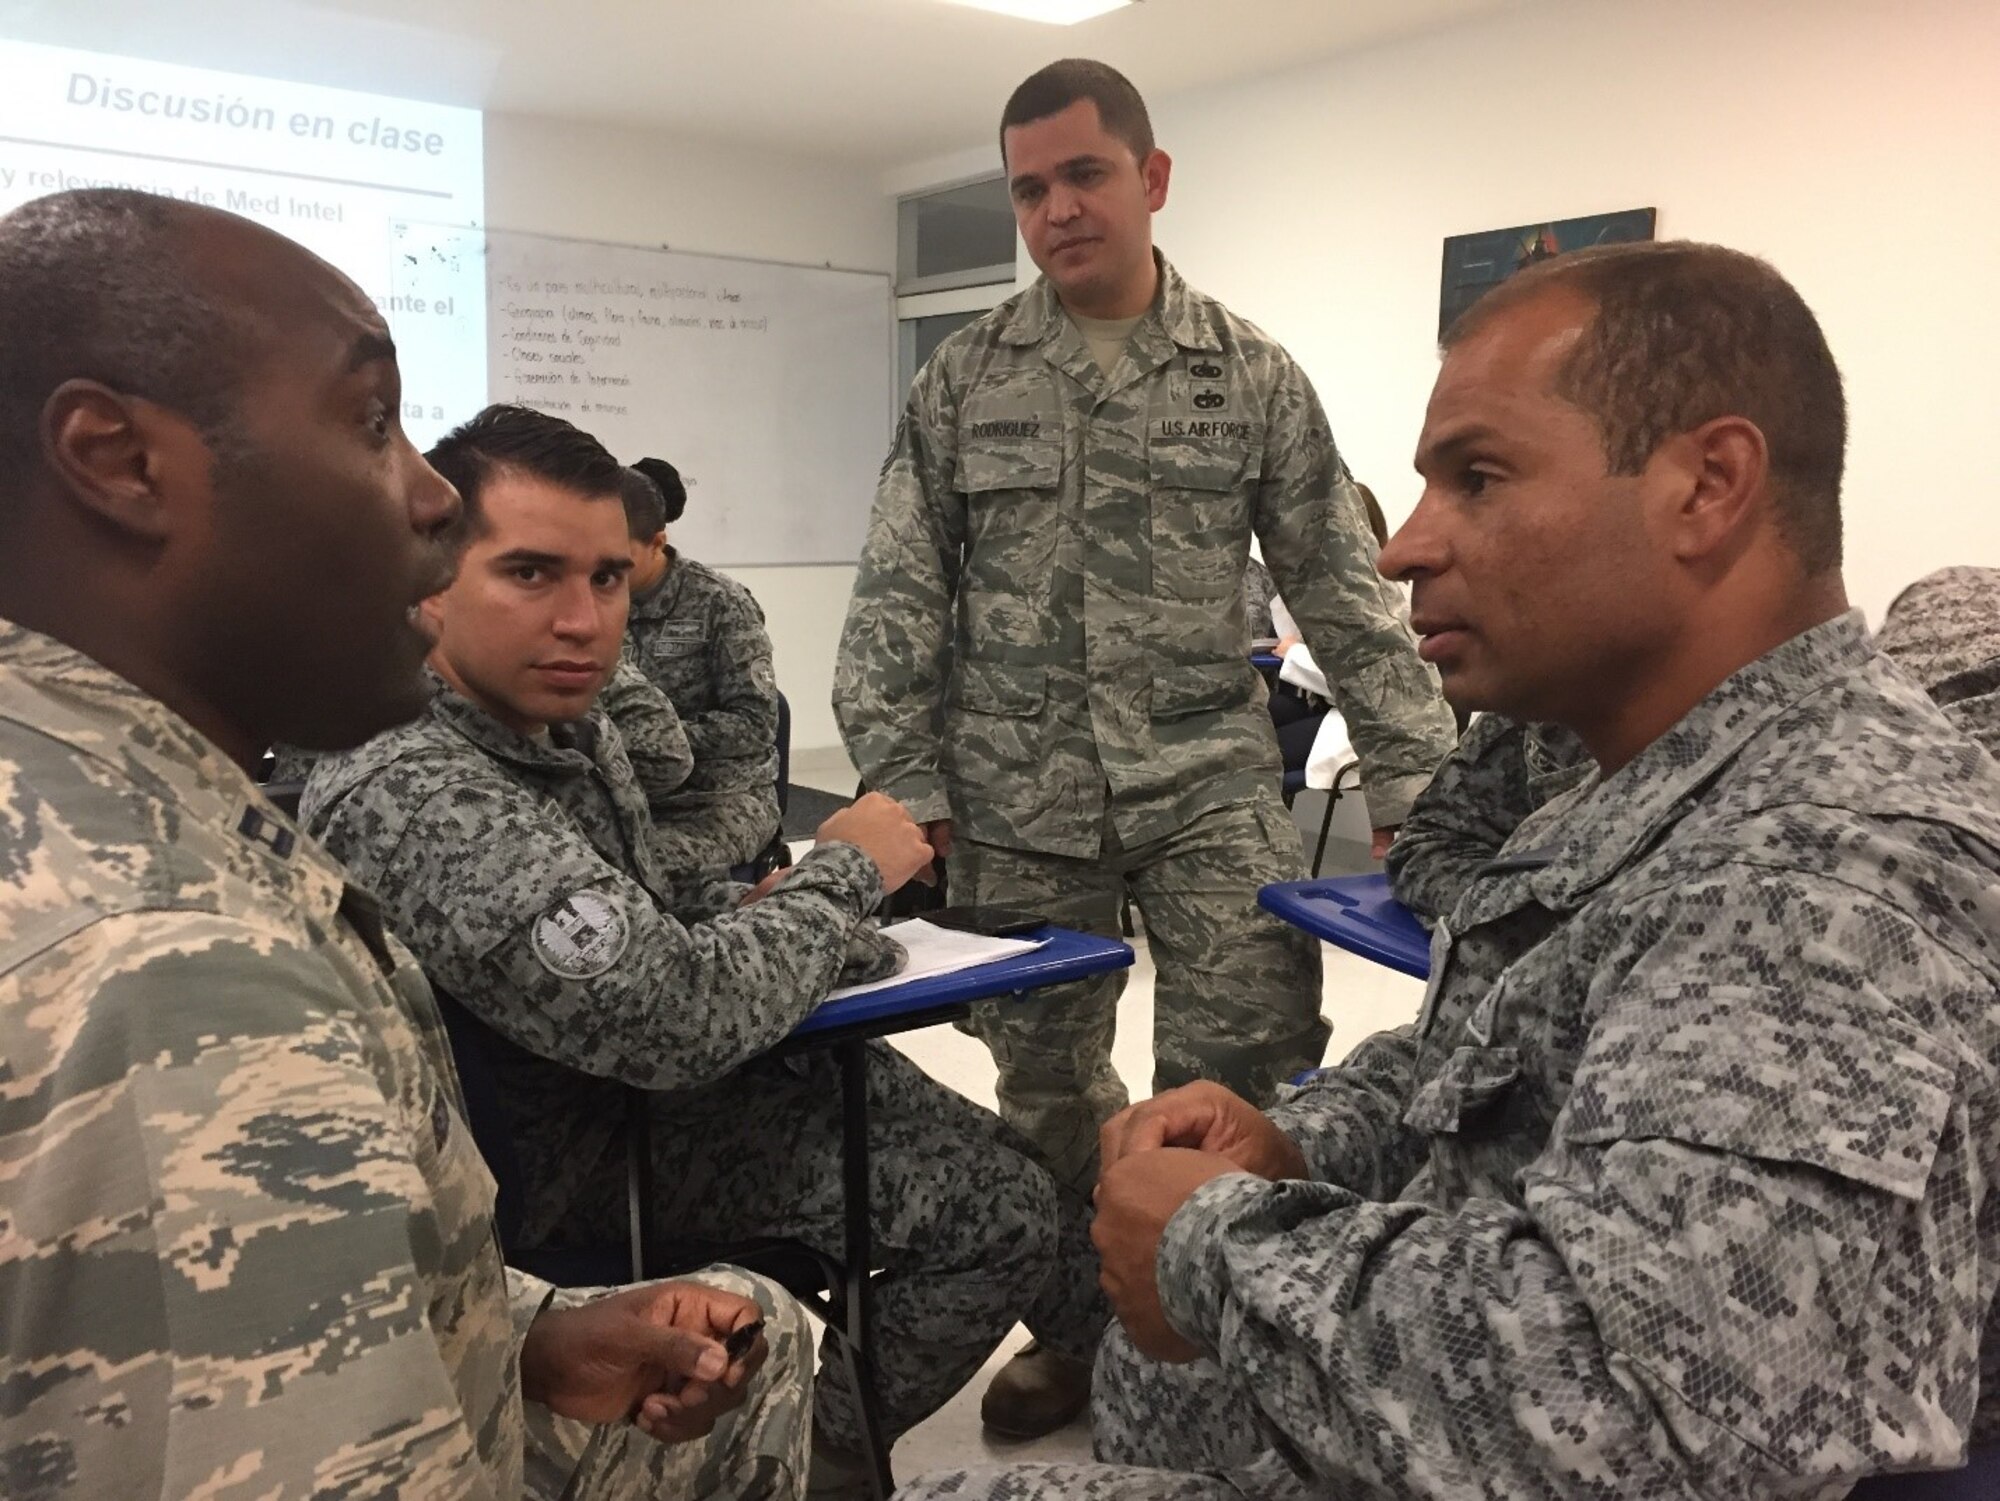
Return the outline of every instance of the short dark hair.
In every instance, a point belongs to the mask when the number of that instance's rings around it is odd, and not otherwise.
[[[1090,59],[1063,59],[1041,68],[1016,87],[1004,107],[1000,123],[1000,147],[1005,161],[1005,134],[1008,129],[1051,116],[1086,98],[1096,105],[1104,129],[1128,145],[1141,163],[1155,150],[1155,141],[1145,101],[1130,80],[1109,65]]]
[[[496,403],[447,433],[426,455],[428,463],[456,487],[463,501],[462,529],[475,536],[484,524],[480,492],[495,475],[506,473],[526,475],[571,489],[588,498],[622,499],[623,467],[594,436],[564,419],[518,404]]]
[[[621,477],[621,493],[630,539],[636,542],[648,542],[660,533],[665,525],[665,503],[658,486],[635,467],[627,466]]]
[[[1842,553],[1841,488],[1846,438],[1846,407],[1840,374],[1817,320],[1794,288],[1768,262],[1715,244],[1669,241],[1616,244],[1573,251],[1529,267],[1489,291],[1456,319],[1441,341],[1448,351],[1512,307],[1557,288],[1574,292],[1594,304],[1595,314],[1558,373],[1555,392],[1593,417],[1600,431],[1611,473],[1637,474],[1665,439],[1727,414],[1747,418],[1765,434],[1780,531],[1810,576],[1839,567]]]
[[[191,241],[202,216],[223,213],[131,189],[100,188],[61,192],[29,202],[0,219],[0,484],[13,483],[40,464],[39,423],[48,396],[67,379],[87,378],[178,412],[210,439],[232,430],[232,410],[266,326],[252,309],[219,294],[200,271]]]
[[[662,525],[669,525],[678,521],[684,512],[687,499],[687,492],[682,478],[676,466],[661,458],[649,457],[638,460],[632,467],[658,487],[664,506]]]

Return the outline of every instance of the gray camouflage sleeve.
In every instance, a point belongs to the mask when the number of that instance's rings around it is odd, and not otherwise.
[[[412,1131],[376,1069],[383,1044],[356,1025],[353,999],[316,956],[231,919],[178,912],[104,919],[50,950],[0,985],[0,1011],[29,1018],[53,1049],[10,1048],[9,1073],[47,1114],[26,1158],[11,1157],[0,1270],[13,1325],[0,1345],[14,1366],[16,1392],[0,1413],[0,1488],[9,1494],[185,1497],[216,1494],[230,1463],[254,1465],[257,1492],[303,1494],[361,1479],[381,1493],[491,1498],[488,1474],[431,1317],[436,1290],[418,1264],[420,1246],[449,1261],[465,1255],[413,1156]],[[518,1335],[508,1325],[496,1256],[485,1324],[478,1306],[458,1308],[460,1340],[492,1349],[494,1368],[510,1370]],[[492,1245],[489,1221],[460,1220],[475,1249]],[[69,1065],[37,1080],[37,1065]]]
[[[1267,415],[1268,441],[1256,499],[1255,528],[1280,593],[1328,680],[1335,706],[1343,713],[1361,760],[1363,787],[1372,826],[1397,825],[1451,747],[1456,729],[1434,673],[1417,655],[1414,639],[1399,617],[1393,587],[1375,571],[1376,550],[1363,503],[1337,451],[1325,414],[1302,369],[1282,356]]]
[[[773,752],[778,727],[778,694],[773,665],[773,649],[760,606],[746,593],[723,597],[710,639],[709,662],[715,707],[684,719],[689,744],[697,761],[755,760],[761,763]]]
[[[433,979],[500,1032],[531,1051],[584,1072],[651,1089],[687,1088],[717,1078],[782,1039],[836,983],[850,933],[881,899],[880,875],[871,859],[844,842],[819,846],[802,858],[782,885],[760,901],[687,926],[661,910],[644,887],[604,860],[578,830],[547,819],[534,797],[510,785],[459,785],[436,793],[409,819],[380,896]],[[737,887],[705,879],[699,886],[712,906]],[[692,887],[675,900],[694,901]]]
[[[669,698],[627,656],[618,663],[597,702],[615,726],[650,806],[660,808],[686,782],[695,762],[688,731]]]
[[[1416,800],[1387,856],[1387,872],[1396,898],[1421,916],[1433,919],[1449,914],[1474,872],[1493,858],[1535,806],[1529,790],[1524,747],[1525,729],[1519,722],[1491,713],[1479,716]]]
[[[1367,1203],[1337,1186],[1227,1176],[1198,1189],[1169,1223],[1156,1262],[1169,1320],[1252,1392],[1288,1452],[1319,1475],[1366,1492],[1530,1496],[1840,1495],[1862,1473],[1959,1463],[1976,1403],[1983,1304],[1975,1290],[1979,1169],[1952,1049],[1913,1019],[1910,985],[1938,994],[1990,994],[1990,985],[1933,946],[1909,920],[1842,889],[1776,881],[1746,900],[1788,895],[1829,931],[1819,954],[1875,953],[1874,973],[1806,987],[1741,972],[1688,977],[1685,963],[1641,967],[1608,995],[1547,1150],[1525,1169],[1523,1204],[1474,1197],[1451,1211],[1420,1202]]]
[[[964,535],[964,517],[955,486],[956,404],[947,384],[941,357],[934,357],[915,382],[882,473],[839,649],[832,704],[847,748],[868,787],[899,799],[921,823],[951,816],[939,759],[940,725]]]
[[[1404,1126],[1402,1118],[1415,1080],[1417,1045],[1413,1026],[1405,1026],[1365,1038],[1339,1065],[1321,1070],[1308,1083],[1286,1094],[1266,1115],[1301,1148],[1312,1180],[1341,1186],[1366,1199],[1387,1199],[1402,1189],[1419,1166],[1426,1148],[1424,1136]]]

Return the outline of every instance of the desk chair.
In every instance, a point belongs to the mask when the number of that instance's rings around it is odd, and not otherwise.
[[[263,789],[265,796],[289,818],[296,822],[299,816],[300,804],[304,786],[302,782],[266,783]]]
[[[775,870],[789,867],[793,862],[783,828],[783,818],[788,806],[789,776],[789,742],[791,727],[791,716],[788,700],[780,690],[777,694],[778,714],[775,742],[777,754],[776,799],[780,814],[779,828],[763,851],[751,862],[730,868],[730,879],[746,884],[753,884]]]
[[[791,713],[788,700],[780,689],[777,693],[778,716],[776,734],[777,766],[776,796],[781,815],[787,810],[789,782],[789,742],[791,730]]]
[[[1319,832],[1310,869],[1312,877],[1319,878],[1334,809],[1343,794],[1360,791],[1360,771],[1358,761],[1349,761],[1336,771],[1333,784],[1328,790]],[[1301,791],[1308,789],[1305,769],[1286,770],[1282,778],[1281,791],[1286,807],[1290,808]]]
[[[494,1050],[513,1046],[448,994],[432,987],[450,1043],[474,1140],[496,1181],[495,1226],[506,1263],[561,1287],[604,1286],[685,1275],[715,1263],[728,1263],[770,1278],[812,1308],[831,1332],[853,1388],[858,1394],[863,1442],[879,1476],[889,1475],[889,1460],[871,1384],[863,1374],[872,1367],[869,1350],[847,1337],[848,1271],[843,1263],[799,1241],[773,1237],[727,1244],[663,1240],[652,1222],[655,1202],[649,1092],[631,1086],[625,1089],[628,1172],[628,1237],[624,1243],[523,1249],[519,1244],[523,1207],[523,1179],[513,1142],[511,1117],[502,1097],[493,1060]]]
[[[1957,1470],[1874,1477],[1861,1482],[1849,1494],[1849,1501],[2000,1501],[2000,1447],[1973,1451],[1966,1467]]]

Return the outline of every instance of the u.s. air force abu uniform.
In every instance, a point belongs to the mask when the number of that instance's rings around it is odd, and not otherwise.
[[[779,713],[770,639],[761,609],[747,587],[669,548],[667,570],[652,591],[634,597],[627,625],[627,658],[670,698],[685,730],[693,758],[692,772],[675,792],[652,803],[656,828],[678,865],[724,868],[751,862],[764,851],[778,830],[776,739]]]
[[[665,866],[641,786],[604,708],[541,739],[520,735],[442,686],[420,720],[316,766],[302,806],[306,823],[379,894],[389,921],[438,984],[500,1035],[496,1073],[517,1125],[525,1244],[601,1243],[623,1235],[627,1211],[622,1085],[655,1090],[656,1222],[670,1239],[701,1243],[793,1236],[840,1256],[843,1244],[839,1074],[826,1056],[763,1057],[835,986],[856,934],[882,895],[878,870],[860,849],[840,842],[816,847],[761,901],[740,908],[745,886]],[[970,1377],[1019,1318],[1067,1352],[1089,1354],[1108,1315],[1095,1288],[1081,1199],[1064,1201],[999,1120],[929,1078],[880,1043],[869,1054],[871,1199],[881,1270],[875,1293],[877,1389],[885,1428],[900,1434],[933,1411]],[[817,1422],[837,1448],[859,1452],[855,1398],[836,1359],[817,1387]]]
[[[1838,1496],[1873,1472],[1948,1468],[2000,1434],[2000,1343],[1991,1319],[2000,1257],[2000,769],[1870,643],[1857,612],[1807,631],[1736,674],[1627,765],[1532,812],[1437,927],[1429,992],[1415,1024],[1376,1037],[1270,1113],[1303,1150],[1311,1182],[1228,1175],[1200,1188],[1167,1224],[1157,1259],[1163,1307],[1174,1326],[1213,1358],[1181,1369],[1147,1364],[1115,1335],[1100,1358],[1096,1436],[1102,1458],[1234,1476],[1203,1483],[1118,1468],[1077,1475],[942,1480],[913,1495],[976,1497],[1555,1497]]]
[[[1034,908],[1072,926],[1113,933],[1123,887],[1139,902],[1158,969],[1154,1078],[1160,1088],[1213,1077],[1256,1099],[1323,1054],[1318,943],[1256,909],[1260,885],[1300,874],[1301,844],[1279,799],[1280,765],[1261,680],[1248,661],[1243,582],[1251,533],[1328,675],[1361,754],[1373,822],[1396,824],[1452,743],[1453,721],[1378,575],[1364,509],[1305,375],[1278,344],[1185,284],[1161,259],[1159,295],[1107,376],[1045,279],[947,340],[916,380],[882,477],[838,657],[834,705],[848,747],[867,784],[902,800],[919,820],[954,819],[953,899]],[[1029,1007],[983,1008],[973,1024],[999,1061],[1001,1108],[1077,1183],[1091,1179],[1097,1127],[1126,1097],[1108,1058],[1121,977],[1090,983]]]
[[[517,1354],[550,1288],[503,1268],[493,1229],[493,1183],[473,1144],[430,990],[407,951],[385,933],[375,902],[273,808],[239,767],[170,710],[91,660],[47,638],[0,622],[0,1265],[0,1491],[11,1497],[262,1497],[346,1494],[512,1498],[558,1493],[591,1430],[532,1408],[532,1429],[549,1447],[527,1452]],[[803,1313],[781,1290],[715,1268],[701,1279],[759,1299],[773,1351],[748,1403],[703,1442],[664,1446],[627,1427],[600,1444],[580,1497],[793,1496],[803,1483],[809,1353]]]

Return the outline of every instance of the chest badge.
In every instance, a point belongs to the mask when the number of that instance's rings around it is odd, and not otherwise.
[[[1188,371],[1193,388],[1191,400],[1194,409],[1204,414],[1225,410],[1228,404],[1228,393],[1225,383],[1225,369],[1221,362],[1212,356],[1196,355],[1189,360]]]

